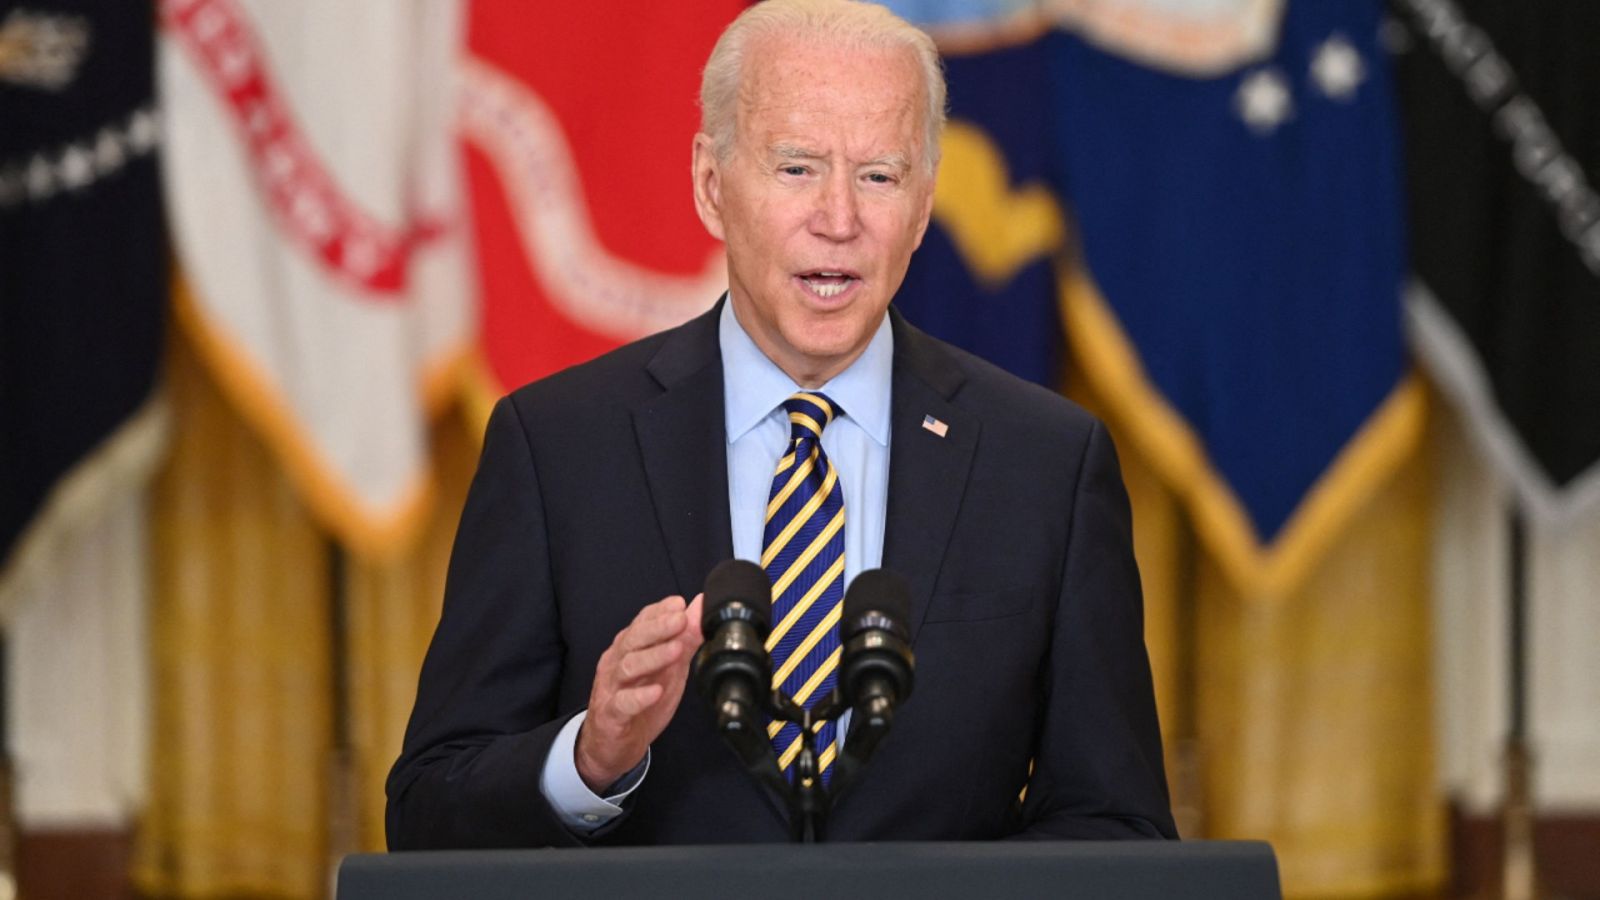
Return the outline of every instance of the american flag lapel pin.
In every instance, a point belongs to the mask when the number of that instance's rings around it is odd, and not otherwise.
[[[942,421],[930,415],[925,415],[924,419],[922,423],[922,428],[941,438],[945,437],[948,432],[948,425]]]

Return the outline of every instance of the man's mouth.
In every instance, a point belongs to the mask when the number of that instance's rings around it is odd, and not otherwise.
[[[835,297],[847,290],[859,277],[848,270],[819,269],[802,273],[798,276],[814,294],[822,298],[827,299]]]

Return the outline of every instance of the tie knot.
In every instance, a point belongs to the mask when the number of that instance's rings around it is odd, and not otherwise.
[[[791,424],[791,441],[806,438],[820,440],[823,429],[829,424],[839,411],[832,401],[823,394],[816,392],[797,392],[789,397],[783,404]]]

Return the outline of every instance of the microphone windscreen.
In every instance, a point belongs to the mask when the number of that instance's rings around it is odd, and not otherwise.
[[[756,623],[764,630],[769,623],[771,611],[771,583],[764,570],[753,562],[730,558],[714,567],[705,582],[702,621],[702,632],[709,634],[721,620],[724,609],[734,602],[739,602],[754,613]]]
[[[869,625],[862,620],[873,613],[887,620],[902,636],[906,633],[910,614],[910,596],[909,585],[903,577],[892,571],[880,568],[860,572],[850,585],[843,600],[842,628],[841,637],[846,640],[865,627],[883,627],[880,624]]]

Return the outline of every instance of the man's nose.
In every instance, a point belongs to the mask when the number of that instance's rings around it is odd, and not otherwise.
[[[820,183],[816,197],[816,204],[811,217],[811,229],[814,234],[836,241],[848,240],[856,236],[860,229],[858,201],[851,176],[843,172],[831,172]]]

